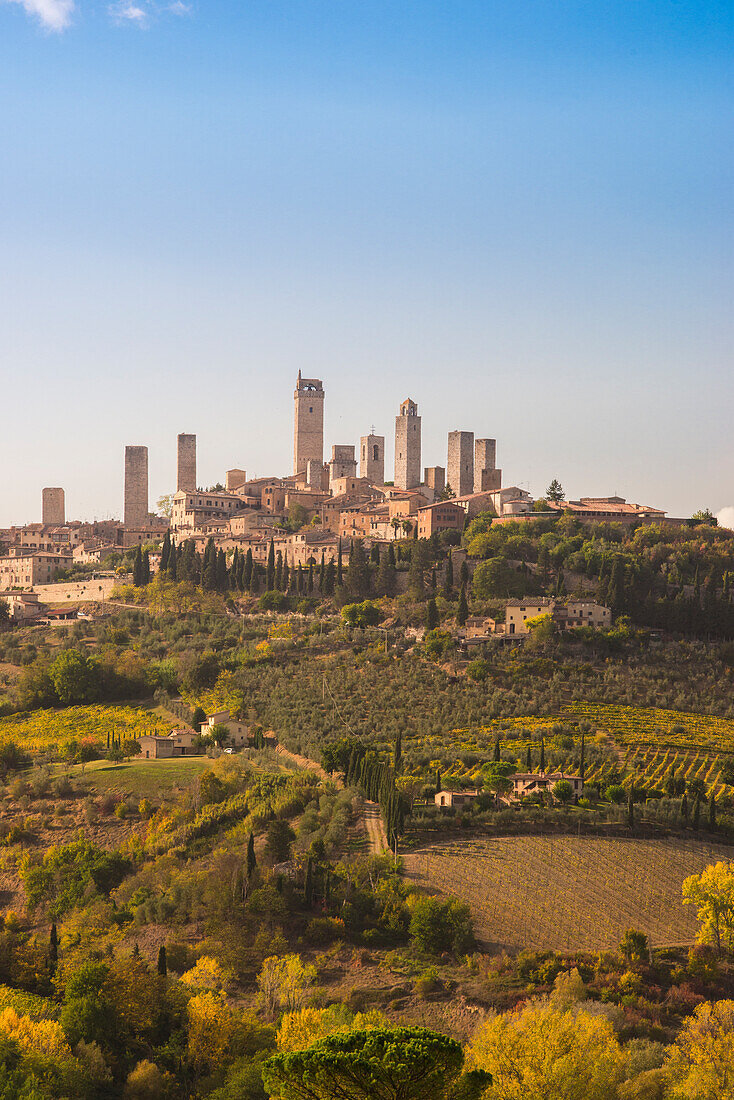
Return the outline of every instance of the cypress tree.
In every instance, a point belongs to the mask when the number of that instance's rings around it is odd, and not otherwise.
[[[325,595],[325,575],[326,571],[325,552],[322,550],[319,574],[319,591],[321,595]]]
[[[291,573],[286,556],[283,561],[282,582],[282,591],[287,592],[289,588],[291,576]]]
[[[444,574],[443,593],[446,598],[450,598],[453,590],[454,577],[453,574],[453,559],[451,551],[449,549],[447,556],[446,565]]]
[[[241,553],[239,557],[238,576],[237,585],[239,590],[243,592],[249,587],[245,580],[246,572],[246,556]]]
[[[220,592],[226,592],[228,585],[228,573],[226,561],[226,557],[224,551],[220,549],[217,554],[216,561],[216,590]]]
[[[469,570],[468,565],[466,559],[463,559],[461,565],[459,575],[459,579],[460,585],[467,586],[469,581]]]
[[[579,773],[580,777],[583,781],[585,777],[585,733],[582,729]]]
[[[133,561],[133,585],[136,587],[140,587],[142,583],[142,557],[140,544],[138,545],[135,550]]]
[[[418,600],[422,599],[425,593],[425,582],[424,578],[425,558],[424,542],[417,542],[412,549],[409,571],[409,587],[410,593],[413,598]]]
[[[167,977],[167,961],[165,945],[161,945],[159,949],[157,963],[157,972],[162,977]]]
[[[379,543],[375,541],[372,544],[370,552],[370,560],[371,564],[379,567],[380,561],[380,547]]]
[[[356,599],[362,599],[368,595],[370,575],[365,553],[361,539],[353,539],[351,542],[347,569],[346,574],[345,586],[352,597]]]
[[[303,595],[304,585],[304,578],[303,571],[301,563],[299,563],[297,572],[296,577],[296,591],[299,596]]]
[[[308,595],[312,595],[314,590],[314,565],[313,560],[309,561],[307,584],[307,591]]]
[[[132,950],[132,958],[137,959],[140,957],[140,951],[139,946],[136,941]]]
[[[274,588],[279,591],[282,589],[283,571],[283,562],[282,553],[279,549],[276,559],[274,582]]]
[[[697,792],[694,803],[692,827],[696,832],[699,828],[700,818],[700,809],[701,801],[700,796]]]
[[[425,623],[427,632],[437,628],[439,624],[439,615],[436,603],[435,598],[431,597],[426,606],[426,616]]]
[[[438,768],[436,771],[436,785],[437,791],[441,791],[441,773]]]
[[[248,548],[245,560],[243,578],[245,588],[249,591],[251,587],[253,575],[253,560],[252,549]]]
[[[51,926],[49,946],[49,958],[52,968],[55,969],[58,961],[58,935],[56,923],[54,922]]]
[[[377,577],[377,590],[380,595],[384,595],[390,597],[394,596],[396,589],[396,573],[394,552],[392,544],[390,542],[387,553],[382,555]]]
[[[323,594],[327,596],[332,596],[335,590],[337,575],[336,568],[333,557],[326,567],[325,574],[325,578]]]
[[[141,584],[146,587],[150,582],[151,577],[150,566],[150,557],[149,552],[146,548],[142,555],[141,568]]]
[[[179,553],[175,542],[172,542],[170,549],[167,570],[169,578],[173,581],[178,580],[178,575]]]
[[[338,553],[336,575],[336,583],[341,587],[343,583],[343,564],[342,541],[340,536],[338,544]]]
[[[457,611],[457,621],[459,625],[463,627],[469,615],[465,584],[462,583],[460,591],[459,601]]]
[[[688,809],[688,802],[687,793],[684,792],[681,803],[681,815],[684,821],[685,825],[687,825],[689,816]]]
[[[501,762],[501,753],[500,738],[498,734],[495,739],[494,750],[494,754],[493,758],[495,762]]]
[[[634,794],[633,785],[631,782],[628,795],[627,822],[629,828],[634,829]]]
[[[271,537],[267,559],[266,572],[266,591],[270,591],[274,588],[275,580],[275,555],[273,538]]]
[[[396,776],[399,772],[402,761],[402,731],[398,731],[395,738],[394,755],[394,769]]]
[[[167,569],[171,542],[170,533],[167,529],[163,540],[161,552],[160,571],[164,573]]]
[[[246,858],[246,872],[248,883],[251,879],[256,868],[257,864],[254,845],[254,835],[252,831],[249,832],[248,842]]]
[[[532,771],[532,755],[531,748],[529,745],[526,752],[526,772],[529,773]]]
[[[714,790],[712,789],[709,802],[709,828],[711,832],[716,831],[717,824],[716,819],[716,802]]]
[[[217,579],[216,572],[217,557],[215,545],[212,537],[210,537],[207,542],[204,553],[202,567],[201,586],[204,591],[215,591]]]
[[[313,870],[311,857],[308,857],[304,891],[304,901],[307,908],[311,908],[313,904]]]
[[[539,773],[545,773],[545,752],[544,737],[541,737],[540,757],[539,768]]]
[[[437,590],[437,578],[435,565],[431,571],[431,590],[434,596]]]
[[[240,572],[239,549],[235,547],[229,572],[229,578],[230,588],[235,589],[238,587]]]

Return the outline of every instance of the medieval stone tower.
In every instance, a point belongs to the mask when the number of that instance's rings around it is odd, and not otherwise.
[[[132,528],[144,527],[148,521],[148,448],[144,446],[125,446],[124,512],[124,526]]]
[[[177,438],[177,491],[184,490],[194,492],[197,486],[196,461],[196,435],[180,433]]]
[[[360,477],[365,478],[373,485],[384,485],[385,438],[372,433],[360,439]]]
[[[501,477],[502,471],[496,468],[496,439],[475,439],[474,492],[492,491],[501,488]]]
[[[65,524],[65,494],[63,488],[54,487],[52,488],[43,488],[42,493],[42,521],[43,525],[62,526]]]
[[[324,414],[324,391],[321,379],[303,379],[299,370],[294,397],[295,404],[294,415],[294,475],[306,472],[309,460],[323,464]]]
[[[448,450],[446,474],[447,482],[456,497],[461,497],[471,494],[474,490],[474,432],[460,431],[453,431],[448,434]]]
[[[421,476],[421,419],[418,415],[418,405],[410,399],[406,399],[400,406],[400,412],[395,421],[395,464],[394,483],[397,488],[404,489],[413,488],[420,484]]]

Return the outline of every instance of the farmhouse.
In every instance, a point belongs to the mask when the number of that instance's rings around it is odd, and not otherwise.
[[[572,787],[574,796],[581,795],[583,788],[583,781],[582,777],[561,773],[516,773],[510,776],[513,783],[513,800],[520,800],[525,797],[537,794],[553,788],[556,783],[562,780],[567,781]]]
[[[469,804],[478,797],[481,792],[477,790],[455,791],[450,791],[442,790],[436,794],[434,800],[436,805],[445,808],[457,808]]]
[[[214,726],[218,725],[227,727],[227,736],[225,742],[226,746],[237,748],[247,747],[249,743],[250,726],[232,718],[229,711],[221,711],[208,716],[206,723],[202,727],[201,734],[210,734]]]
[[[138,740],[141,750],[141,756],[145,759],[161,759],[196,755],[202,752],[197,742],[198,735],[194,731],[183,729],[173,730],[168,736],[150,735],[143,735]]]

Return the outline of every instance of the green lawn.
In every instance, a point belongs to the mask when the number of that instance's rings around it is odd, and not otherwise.
[[[206,757],[193,757],[156,760],[136,761],[115,765],[105,760],[92,762],[84,767],[83,777],[92,791],[103,793],[108,791],[137,796],[153,796],[190,785],[211,763]],[[81,767],[77,765],[72,770],[75,775],[81,777]]]

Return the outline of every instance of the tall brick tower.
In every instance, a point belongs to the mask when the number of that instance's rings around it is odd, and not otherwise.
[[[474,492],[474,432],[460,431],[453,431],[448,434],[448,450],[446,474],[447,482],[456,497],[463,497]]]
[[[65,525],[65,494],[63,488],[54,487],[52,488],[43,488],[42,493],[42,525],[61,526]]]
[[[372,485],[384,485],[385,437],[377,436],[372,432],[368,435],[360,438],[360,477],[368,479]]]
[[[144,446],[125,446],[124,527],[137,528],[145,526],[148,520],[148,448]]]
[[[180,433],[177,438],[177,491],[184,490],[194,492],[197,486],[196,467],[196,435]]]
[[[294,397],[295,404],[294,415],[294,474],[306,472],[309,459],[323,465],[324,412],[324,401],[325,397],[322,380],[302,378],[299,370]]]
[[[417,404],[410,399],[406,399],[400,406],[400,412],[395,421],[395,462],[394,483],[397,488],[406,489],[415,487],[421,483],[421,422]]]

